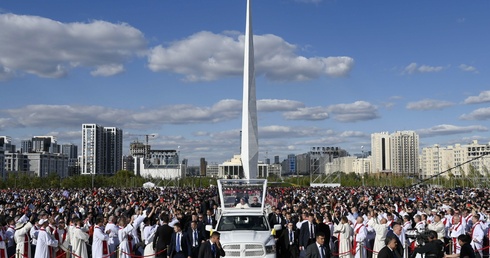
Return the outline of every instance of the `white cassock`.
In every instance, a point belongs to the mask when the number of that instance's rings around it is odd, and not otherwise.
[[[37,243],[34,258],[41,258],[52,257],[56,254],[52,253],[53,249],[50,247],[57,247],[58,245],[58,241],[53,237],[43,228],[41,228],[38,235]]]
[[[457,238],[462,234],[465,234],[465,229],[463,224],[461,221],[457,224],[453,225],[452,226],[450,229],[450,236],[451,240],[452,252],[454,254],[459,254],[460,252],[461,247]]]
[[[129,224],[124,228],[119,227],[118,235],[120,244],[119,247],[119,257],[122,258],[131,258],[130,254],[132,253],[133,242],[133,238],[132,233],[133,227]]]
[[[388,231],[388,225],[386,224],[379,224],[376,220],[372,218],[368,223],[368,225],[372,227],[374,230],[376,235],[375,238],[373,249],[373,258],[377,258],[378,253],[385,245],[385,241],[386,235]]]
[[[351,240],[352,230],[351,226],[347,223],[344,224],[340,223],[334,228],[335,232],[339,232],[337,238],[338,236],[338,248],[339,258],[350,258],[352,257],[351,248]]]
[[[480,257],[483,257],[482,251],[484,234],[482,227],[480,224],[480,222],[474,224],[471,229],[471,236],[472,242],[471,240],[471,245],[475,251],[475,253],[478,251],[480,255]]]
[[[416,223],[415,228],[419,233],[424,232],[425,230],[425,223],[422,221],[420,221]]]
[[[412,229],[412,225],[411,221],[408,221],[403,224],[403,229],[404,227],[405,231]]]
[[[71,239],[72,245],[72,252],[79,257],[88,257],[87,247],[86,244],[89,240],[89,234],[85,232],[79,227],[75,227],[72,234],[73,238]]]
[[[0,228],[0,257],[8,257],[7,254],[7,246],[5,240],[5,233],[2,228],[1,230]]]
[[[116,224],[112,223],[108,223],[106,226],[106,231],[109,230],[110,230],[109,237],[109,242],[108,240],[109,248],[109,252],[112,253],[117,249],[115,248],[119,245],[119,241],[118,234],[119,228]],[[117,257],[116,256],[116,254],[110,256],[113,258]]]
[[[104,228],[103,227],[95,226],[94,229],[92,247],[92,257],[95,258],[101,258],[109,255],[109,247],[108,245],[109,235],[104,232]]]
[[[354,233],[353,250],[355,254],[355,258],[367,257],[367,252],[365,248],[363,248],[367,246],[367,230],[364,224],[360,223],[362,224],[356,224],[354,227]]]
[[[37,245],[37,238],[39,231],[40,226],[36,224],[31,228],[30,232],[30,236],[32,245],[31,248],[32,248],[31,253],[35,252],[35,248]]]
[[[154,256],[155,252],[153,246],[153,241],[157,227],[155,225],[153,226],[146,226],[143,231],[145,242],[146,245],[144,251],[144,255],[145,257],[149,257],[151,258],[156,256]]]
[[[16,256],[14,257],[18,258],[31,257],[31,252],[30,239],[29,234],[30,236],[30,231],[33,226],[30,222],[28,222],[21,228],[16,230],[14,237],[16,244]]]
[[[431,230],[435,231],[437,233],[438,239],[443,241],[443,240],[445,236],[445,226],[443,222],[441,221],[437,222],[434,222],[428,225],[428,229]]]

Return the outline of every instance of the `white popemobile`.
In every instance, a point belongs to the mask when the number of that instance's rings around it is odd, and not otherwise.
[[[216,227],[213,229],[211,225],[206,226],[206,231],[216,231],[220,233],[221,237],[220,241],[222,246],[226,253],[226,257],[271,258],[276,258],[276,253],[275,240],[265,212],[265,204],[267,180],[259,179],[239,179],[237,180],[218,180],[218,185],[221,207],[218,215]],[[281,225],[274,225],[273,230],[281,230]]]

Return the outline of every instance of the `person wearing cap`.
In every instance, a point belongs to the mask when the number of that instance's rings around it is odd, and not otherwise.
[[[26,221],[27,217],[24,218],[26,219],[22,219],[16,224],[14,237],[16,244],[16,249],[15,254],[16,254],[15,258],[31,257],[30,232],[30,231],[33,226],[30,221]]]
[[[47,232],[46,233],[46,228],[48,224],[49,223],[47,219],[41,219],[39,224],[43,225],[39,231],[38,238],[35,255],[34,258],[42,258],[53,257],[56,255],[50,251],[52,251],[52,249],[48,247],[57,247],[58,245],[58,241],[51,235]]]

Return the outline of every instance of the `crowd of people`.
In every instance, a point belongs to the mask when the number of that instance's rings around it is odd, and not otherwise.
[[[272,187],[268,190],[269,225],[282,225],[281,230],[273,231],[276,241],[277,257],[338,258],[399,258],[422,254],[435,257],[483,257],[487,247],[490,200],[490,191],[479,189],[397,188],[389,187],[334,188]],[[217,188],[146,188],[118,189],[114,188],[29,190],[13,189],[0,190],[0,257],[81,257],[178,257],[206,258],[226,256],[221,246],[219,233],[206,231],[206,225],[216,226],[220,207]]]

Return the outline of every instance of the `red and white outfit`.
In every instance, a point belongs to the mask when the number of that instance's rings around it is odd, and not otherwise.
[[[412,229],[412,225],[411,221],[408,221],[403,224],[403,229],[406,231]]]
[[[351,240],[352,230],[351,226],[347,223],[344,224],[340,223],[335,227],[335,231],[339,232],[338,237],[338,241],[339,249],[338,247],[339,254],[339,258],[350,258],[352,257],[351,248]]]
[[[358,224],[356,223],[354,227],[354,231],[353,246],[352,251],[355,258],[367,257],[367,253],[365,248],[362,247],[363,246],[366,247],[367,241],[366,242],[367,232],[366,228],[363,223]]]
[[[452,253],[455,254],[459,254],[460,252],[461,247],[457,238],[462,234],[465,234],[465,230],[462,222],[461,221],[457,224],[453,225],[450,229],[450,236],[452,243]]]
[[[7,258],[7,248],[5,240],[5,233],[2,226],[2,228],[0,228],[0,258]]]
[[[108,245],[109,235],[105,233],[103,227],[99,227],[97,224],[94,229],[92,248],[92,257],[107,257],[109,254],[109,247]]]
[[[59,228],[55,229],[54,234],[55,239],[58,240],[59,246],[58,250],[56,252],[56,257],[58,257],[65,253],[66,253],[65,250],[69,250],[67,248],[69,244],[68,243],[69,240],[67,236],[68,234],[66,229],[57,229]]]
[[[39,232],[37,242],[34,258],[39,258],[54,257],[55,255],[52,248],[50,247],[57,247],[58,245],[58,241],[56,240],[42,227]]]
[[[472,240],[471,243],[471,245],[475,251],[476,252],[474,253],[479,252],[481,258],[483,255],[482,251],[484,234],[482,227],[480,224],[480,222],[476,222],[478,223],[474,224],[471,230],[471,235],[470,235]]]
[[[26,224],[21,227],[17,228],[17,229],[14,235],[15,242],[17,243],[16,246],[15,256],[16,258],[20,258],[31,257],[31,252],[30,235],[30,231],[32,227],[32,223],[28,222]]]

